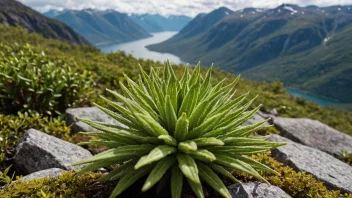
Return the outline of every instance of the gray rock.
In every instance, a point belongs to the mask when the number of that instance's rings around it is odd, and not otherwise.
[[[259,182],[252,182],[248,183],[240,183],[234,184],[228,187],[230,193],[232,197],[233,198],[291,198],[291,196],[290,196],[280,188],[276,186],[271,185]]]
[[[343,192],[352,193],[352,167],[344,163],[330,155],[317,149],[302,145],[303,144],[296,143],[286,138],[277,135],[273,135],[267,140],[277,142],[288,142],[288,144],[277,148],[272,150],[272,156],[279,161],[280,161],[291,167],[297,171],[302,171],[310,174],[317,179],[325,183],[329,189],[339,190]]]
[[[244,126],[251,125],[256,123],[261,122],[265,120],[267,119],[265,119],[261,116],[259,112],[255,114],[254,115],[251,119],[250,119],[246,121],[243,125]],[[266,122],[262,125],[265,126],[269,126],[268,122]]]
[[[274,109],[270,110],[270,114],[275,115],[279,114],[278,113],[277,109],[276,108],[272,108]]]
[[[67,172],[63,170],[58,168],[51,168],[49,169],[43,170],[32,173],[21,178],[19,180],[30,181],[34,179],[40,179],[46,177],[53,177],[58,178],[63,172]]]
[[[67,118],[66,122],[68,126],[72,125],[71,128],[71,132],[75,133],[82,132],[95,132],[98,131],[94,128],[80,121],[77,121],[76,117],[79,117],[95,121],[104,122],[121,126],[123,126],[122,124],[112,118],[96,107],[84,107],[82,108],[70,108],[66,110]]]
[[[342,133],[318,121],[309,119],[301,118],[288,118],[276,117],[272,120],[277,129],[280,130],[280,135],[287,138],[299,143],[312,147],[316,148],[323,151],[336,156],[343,150],[349,153],[352,153],[352,136]]]
[[[44,133],[34,129],[30,129],[26,131],[24,136],[19,144],[16,149],[16,153],[14,157],[14,166],[24,174],[28,174],[42,170],[53,168],[60,168],[64,170],[78,170],[84,166],[71,166],[71,164],[81,161],[88,158],[92,157],[92,154],[88,151],[79,146],[70,143]]]

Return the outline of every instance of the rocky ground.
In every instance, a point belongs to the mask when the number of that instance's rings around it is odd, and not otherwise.
[[[272,150],[272,156],[277,160],[291,167],[297,171],[302,171],[310,174],[320,181],[324,182],[327,187],[332,190],[339,190],[344,193],[352,193],[352,167],[336,158],[336,157],[342,150],[352,154],[352,137],[342,133],[323,124],[318,121],[301,118],[283,118],[259,113],[246,123],[249,124],[271,118],[271,121],[280,132],[280,135],[271,135],[269,141],[282,142],[287,142],[287,145]],[[62,172],[76,170],[82,168],[82,166],[72,167],[71,164],[93,156],[89,151],[81,147],[62,140],[33,129],[29,129],[24,136],[16,149],[16,154],[13,159],[15,167],[25,175],[21,180],[30,180],[36,178],[40,178],[49,176],[58,177]],[[251,183],[233,184],[228,187],[233,197],[244,198],[284,198],[291,197],[278,187],[258,182],[249,182]],[[67,124],[72,125],[72,129],[74,133],[81,131],[89,132],[94,130],[89,126],[81,122],[77,122],[76,117],[82,117],[93,120],[117,124],[116,121],[106,115],[95,107],[89,108],[67,109]]]

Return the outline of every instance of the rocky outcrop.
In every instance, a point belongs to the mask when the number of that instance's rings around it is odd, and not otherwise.
[[[233,198],[291,198],[291,196],[290,196],[281,189],[279,187],[259,182],[251,182],[249,183],[240,183],[234,184],[228,187],[230,193],[232,197]]]
[[[71,166],[71,164],[81,161],[90,157],[93,155],[88,151],[79,146],[70,143],[49,135],[34,129],[29,129],[24,136],[19,144],[16,149],[16,154],[14,157],[14,164],[17,170],[19,170],[23,174],[28,174],[39,171],[51,168],[59,168],[65,170],[77,170],[83,167],[81,166]]]
[[[291,118],[273,117],[273,123],[278,130],[280,130],[280,135],[299,143],[312,147],[316,148],[320,150],[336,156],[342,151],[342,150],[352,154],[352,136],[342,133],[318,121],[304,118]]]
[[[352,193],[352,167],[344,163],[330,155],[317,149],[306,146],[292,141],[286,138],[277,135],[273,135],[267,140],[275,142],[286,142],[289,144],[277,148],[272,150],[272,156],[279,161],[280,161],[291,167],[297,171],[302,171],[313,175],[317,179],[325,183],[329,189],[339,190],[343,192]]]
[[[64,172],[65,172],[64,170],[57,168],[52,168],[48,169],[35,172],[25,176],[20,179],[21,180],[29,181],[35,179],[40,179],[46,177],[53,177],[57,178]]]
[[[79,117],[95,121],[97,121],[109,123],[117,125],[122,126],[122,124],[112,118],[96,107],[86,107],[82,108],[70,108],[66,110],[67,118],[67,125],[72,125],[70,130],[74,133],[83,132],[90,132],[97,131],[97,130],[90,126],[80,121],[77,121],[76,117]]]

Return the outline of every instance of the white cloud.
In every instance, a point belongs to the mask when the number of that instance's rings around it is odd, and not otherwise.
[[[204,12],[208,12],[219,7],[224,6],[234,10],[242,9],[247,7],[264,8],[273,8],[284,3],[297,4],[301,6],[314,5],[320,6],[339,5],[343,5],[352,4],[352,0],[285,0],[287,1],[279,0],[218,0],[220,1],[214,0],[58,0],[18,0],[21,2],[41,12],[47,11],[51,9],[81,9],[90,8],[102,10],[110,9],[114,9],[121,12],[130,13],[157,13],[163,15],[183,15],[194,16],[199,13]]]

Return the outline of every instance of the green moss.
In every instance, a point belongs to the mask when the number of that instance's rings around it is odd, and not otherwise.
[[[254,155],[251,157],[262,163],[269,166],[281,174],[279,176],[270,174],[263,172],[263,177],[268,180],[271,184],[279,187],[291,196],[295,198],[304,198],[308,197],[325,198],[337,198],[341,197],[352,198],[352,194],[346,194],[342,195],[339,191],[329,191],[324,184],[315,179],[312,175],[302,172],[298,172],[274,159],[270,156],[270,152]],[[235,171],[232,173],[239,178],[244,181],[253,181],[253,178]]]
[[[342,151],[338,157],[340,160],[350,165],[351,167],[352,165],[352,153],[347,153],[349,152]]]
[[[45,178],[29,181],[31,182],[17,180],[9,185],[4,186],[0,192],[0,196],[5,198],[14,197],[38,198],[49,197],[65,197],[80,198],[89,197],[88,195],[96,190],[95,182],[103,175],[100,173],[87,173],[80,176],[73,176],[76,174],[69,172],[61,174],[58,179],[54,178]]]

